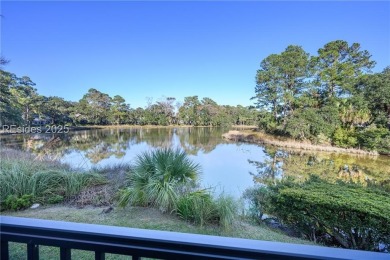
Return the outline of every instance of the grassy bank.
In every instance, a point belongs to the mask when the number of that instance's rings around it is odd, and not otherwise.
[[[368,151],[359,149],[347,148],[342,148],[329,145],[316,145],[309,142],[298,141],[284,137],[278,137],[260,132],[253,130],[239,130],[241,131],[234,130],[227,133],[223,134],[223,138],[233,141],[247,142],[268,145],[290,149],[308,150],[325,152],[340,153],[354,154],[369,155],[376,156],[380,154],[374,151]]]
[[[297,238],[287,236],[275,230],[257,224],[253,224],[249,221],[241,220],[237,220],[232,229],[225,230],[216,225],[200,226],[180,219],[174,216],[160,212],[158,209],[145,207],[130,207],[122,208],[116,207],[109,213],[105,214],[101,214],[106,207],[101,207],[87,206],[83,208],[79,208],[63,204],[55,206],[46,206],[35,209],[29,209],[14,212],[10,211],[3,212],[2,215],[12,216],[53,220],[59,220],[72,222],[98,224],[136,228],[199,234],[223,236],[284,242],[288,243],[311,244],[311,242]]]

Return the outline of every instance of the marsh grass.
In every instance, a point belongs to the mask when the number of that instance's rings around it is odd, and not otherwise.
[[[216,221],[216,214],[214,204],[211,196],[209,192],[205,190],[199,190],[197,191],[191,192],[180,197],[177,204],[176,212],[179,217],[185,220],[201,225],[208,224]]]
[[[45,160],[39,160],[35,157],[25,152],[8,149],[2,149],[1,153],[0,176],[0,181],[2,188],[0,195],[0,202],[2,203],[11,196],[18,198],[24,195],[33,195],[33,202],[42,203],[50,203],[57,202],[79,193],[83,187],[97,185],[105,182],[104,178],[97,174],[80,172],[73,170],[68,166],[55,161]]]
[[[209,190],[204,189],[188,193],[180,197],[177,204],[176,213],[178,216],[184,220],[192,222],[201,226],[206,225],[211,225],[216,224],[224,230],[228,230],[231,228],[238,216],[238,203],[234,198],[221,194],[215,199],[213,197]]]
[[[298,141],[290,138],[272,135],[257,131],[258,130],[241,130],[239,131],[235,130],[223,134],[222,137],[229,140],[238,142],[242,142],[257,143],[263,145],[269,145],[277,147],[281,147],[286,149],[299,150],[308,150],[324,152],[341,153],[353,154],[358,155],[370,155],[375,156],[380,155],[375,151],[371,151],[353,148],[344,148],[333,146],[329,144],[314,144],[308,141]]]
[[[238,215],[238,203],[233,197],[225,195],[226,194],[221,194],[214,202],[214,203],[216,210],[218,219],[218,223],[223,229],[228,230],[231,228]]]

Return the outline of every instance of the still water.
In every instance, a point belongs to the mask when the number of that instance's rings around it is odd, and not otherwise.
[[[193,161],[201,165],[202,173],[200,177],[201,185],[205,188],[212,188],[217,193],[224,192],[238,198],[246,188],[250,187],[259,182],[271,181],[286,176],[292,176],[299,180],[304,180],[311,174],[317,174],[323,178],[331,180],[340,179],[364,182],[368,180],[375,181],[386,184],[390,183],[390,157],[382,156],[375,157],[306,152],[298,151],[287,151],[271,147],[265,147],[255,144],[230,142],[223,139],[221,135],[229,129],[218,128],[196,127],[192,128],[155,128],[99,129],[76,131],[72,131],[67,134],[53,135],[46,134],[30,135],[9,135],[0,137],[2,146],[25,150],[34,153],[38,156],[49,156],[67,163],[76,168],[89,169],[93,167],[107,166],[124,163],[133,163],[137,155],[143,152],[164,147],[170,147],[183,149]]]

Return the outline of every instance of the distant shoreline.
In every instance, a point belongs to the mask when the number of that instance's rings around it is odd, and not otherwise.
[[[219,126],[205,126],[183,125],[169,125],[165,126],[161,125],[87,125],[85,126],[69,126],[69,130],[72,131],[93,130],[96,129],[152,129],[165,128],[163,129],[172,128],[219,128]],[[7,132],[0,128],[0,135],[26,134],[37,134],[37,132]],[[229,128],[240,129],[253,129],[257,126],[248,125],[233,125]],[[40,127],[43,133],[49,128],[45,126],[31,126],[31,128],[35,128]]]
[[[222,137],[228,140],[242,142],[256,143],[260,144],[269,145],[290,149],[310,150],[313,151],[324,152],[345,153],[349,154],[377,156],[380,155],[378,152],[351,148],[342,148],[329,145],[316,145],[309,142],[302,142],[291,139],[278,137],[263,133],[259,132],[246,130],[242,131],[238,131],[234,130],[223,134]]]
[[[161,125],[92,125],[90,126],[84,126],[80,127],[81,128],[87,128],[92,129],[101,128],[105,129],[118,128],[218,128],[222,126],[204,126],[184,125],[169,125],[165,126]],[[233,128],[250,129],[255,129],[256,127],[257,126],[249,125],[233,125],[231,126],[226,126],[229,127]],[[78,127],[74,127],[74,129],[78,129],[79,127],[77,126]]]

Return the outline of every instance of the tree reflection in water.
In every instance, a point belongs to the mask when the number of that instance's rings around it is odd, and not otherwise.
[[[274,183],[276,179],[280,179],[282,177],[283,171],[282,167],[284,158],[289,155],[285,151],[265,149],[266,154],[267,152],[267,157],[264,161],[260,162],[261,161],[248,160],[248,162],[256,167],[256,173],[250,172],[253,177],[255,182],[263,183],[267,184],[268,183]]]
[[[91,164],[96,164],[103,160],[113,156],[117,159],[123,158],[132,145],[144,143],[153,148],[166,148],[174,146],[182,148],[187,154],[194,155],[198,154],[199,152],[208,153],[215,149],[218,144],[224,142],[221,137],[225,129],[217,128],[205,128],[194,128],[133,128],[121,129],[117,128],[113,129],[99,129],[76,131],[65,134],[43,134],[2,136],[1,139],[3,145],[14,148],[29,151],[39,156],[48,156],[59,159],[70,153],[75,152],[82,154]]]
[[[170,147],[183,149],[187,154],[195,156],[212,153],[219,145],[241,146],[239,144],[222,139],[222,135],[228,129],[205,127],[178,127],[174,128],[129,128],[97,129],[77,131],[72,131],[67,134],[54,134],[14,135],[0,136],[2,146],[25,150],[29,151],[37,155],[58,159],[68,156],[72,157],[71,162],[75,167],[81,167],[98,164],[103,161],[107,163],[116,163],[123,159],[127,162],[137,153],[146,149],[165,148]],[[277,179],[289,176],[293,177],[298,181],[306,180],[311,173],[331,181],[341,180],[365,183],[369,182],[390,184],[390,169],[389,158],[385,156],[379,156],[373,157],[369,156],[325,153],[298,150],[288,150],[272,147],[263,147],[267,156],[263,157],[263,153],[249,154],[244,160],[249,163],[252,176],[256,182],[273,182]],[[250,146],[262,148],[255,144],[245,144]],[[228,155],[220,154],[221,160]],[[235,163],[234,158],[229,155],[232,160],[230,164]],[[225,171],[225,165],[218,171]]]
[[[279,149],[267,147],[265,151],[268,156],[265,160],[261,161],[248,160],[248,162],[256,167],[256,173],[251,173],[254,177],[254,181],[262,183],[273,182],[279,178],[291,177],[298,181],[304,181],[312,174],[332,182],[339,180],[363,184],[372,183],[389,186],[390,178],[390,165],[386,156],[363,156],[340,154],[312,152],[291,150],[287,151]]]

